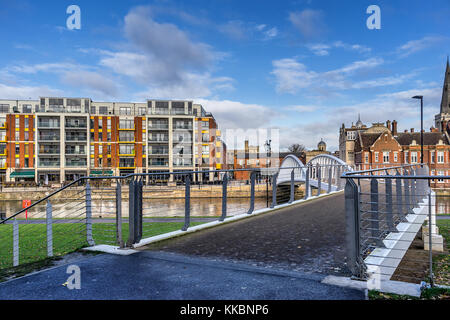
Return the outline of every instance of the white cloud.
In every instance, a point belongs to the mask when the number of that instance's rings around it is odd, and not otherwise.
[[[96,97],[108,98],[109,97],[115,97],[118,95],[119,89],[116,81],[112,80],[108,75],[96,73],[97,72],[81,71],[75,72],[71,71],[63,74],[61,80],[65,83],[73,87],[83,89],[91,93]]]
[[[276,90],[279,93],[297,94],[299,90],[312,87],[319,88],[342,89],[352,89],[354,84],[350,78],[352,75],[357,74],[359,70],[371,69],[384,63],[383,59],[379,58],[372,58],[365,60],[356,61],[352,63],[337,69],[321,73],[308,70],[305,65],[292,58],[284,58],[286,59],[275,60],[272,62],[274,71],[270,72],[275,76]],[[378,83],[374,82],[369,85],[373,86],[384,84],[380,81]]]
[[[407,57],[410,55],[428,48],[447,40],[448,42],[448,37],[436,36],[426,36],[421,39],[408,41],[408,42],[402,45],[397,48],[396,53],[402,58]]]
[[[40,96],[62,96],[63,92],[60,90],[51,88],[47,86],[14,86],[2,84],[0,82],[0,97],[3,99],[14,99],[12,100],[20,99],[36,99]]]
[[[355,51],[359,53],[366,53],[371,52],[371,48],[368,47],[363,45],[355,44],[348,44],[341,41],[336,41],[334,42],[329,44],[321,43],[315,43],[307,44],[306,47],[316,55],[319,56],[325,56],[329,55],[330,50],[334,48],[341,48],[347,50]]]
[[[293,12],[289,13],[289,17],[288,18],[297,30],[306,38],[310,38],[315,37],[322,34],[325,30],[325,24],[323,16],[323,12],[319,10],[306,9],[299,12]]]
[[[225,24],[219,26],[219,31],[223,33],[229,37],[235,40],[242,40],[247,39],[248,35],[246,34],[248,33],[247,28],[242,21],[230,21]]]
[[[289,106],[285,108],[285,110],[301,112],[301,113],[306,112],[312,112],[316,111],[320,109],[320,107],[315,105],[297,105],[293,106]]]

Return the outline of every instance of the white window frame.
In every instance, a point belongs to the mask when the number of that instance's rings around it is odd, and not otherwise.
[[[438,151],[437,158],[437,163],[439,164],[443,164],[445,161],[445,155],[444,151]]]
[[[389,163],[389,156],[390,152],[386,151],[384,151],[383,154],[383,163]]]
[[[418,152],[411,152],[411,164],[413,164],[417,163],[418,159]]]

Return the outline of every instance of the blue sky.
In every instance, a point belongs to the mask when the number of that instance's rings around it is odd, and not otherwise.
[[[432,126],[434,116],[439,110],[446,57],[450,52],[450,4],[448,0],[366,1],[299,0],[295,1],[170,1],[0,1],[0,35],[2,42],[0,53],[0,98],[22,99],[50,95],[89,97],[95,100],[144,101],[148,98],[192,99],[213,113],[222,129],[237,128],[247,129],[266,128],[279,129],[281,148],[299,142],[312,149],[322,137],[332,151],[337,149],[339,128],[343,121],[348,125],[356,121],[359,112],[364,123],[397,119],[400,130],[420,127],[418,103],[411,96],[421,93],[425,98],[425,128]],[[374,4],[381,8],[381,30],[370,30],[366,27],[367,7]],[[81,8],[81,30],[68,30],[66,8],[73,3]]]

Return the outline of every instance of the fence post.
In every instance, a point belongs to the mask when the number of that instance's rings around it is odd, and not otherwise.
[[[370,198],[371,206],[370,204],[371,210],[371,235],[375,242],[379,246],[384,246],[380,238],[381,233],[379,219],[379,199],[378,182],[377,178],[372,178],[370,184],[370,190],[371,195]]]
[[[134,178],[132,178],[129,183],[129,235],[127,243],[127,247],[132,247],[133,244],[136,243],[136,236],[135,238],[136,232],[136,217],[135,213],[136,199],[135,195],[136,191],[136,184]]]
[[[117,243],[121,249],[125,246],[124,245],[122,234],[122,194],[121,185],[119,181],[117,181],[116,190],[116,231]]]
[[[222,214],[219,220],[220,221],[224,221],[226,217],[227,213],[227,193],[228,175],[225,171],[224,177],[223,175],[222,190]]]
[[[405,215],[407,215],[411,213],[410,196],[410,190],[409,183],[410,183],[409,179],[405,179],[404,181],[405,197],[406,212]],[[405,169],[404,175],[406,175],[406,171]]]
[[[416,206],[416,190],[417,188],[416,183],[416,179],[413,179],[411,182],[411,192],[412,204],[412,208],[413,210]],[[414,169],[411,170],[411,175],[414,176],[416,175]]]
[[[186,232],[190,225],[190,176],[188,175],[186,176],[185,185],[185,223],[181,230]]]
[[[432,202],[431,190],[428,194],[428,238],[429,244],[428,242],[429,248],[429,271],[430,283],[433,288],[434,285],[433,264],[432,249],[432,238],[434,231],[434,229],[432,223]]]
[[[254,210],[255,194],[255,187],[256,171],[252,171],[250,175],[251,190],[250,191],[250,207],[247,213],[247,214],[251,214]]]
[[[320,196],[321,192],[321,167],[318,163],[317,166],[317,171],[318,187],[318,191],[317,196]]]
[[[18,222],[15,217],[13,221],[13,265],[14,267],[19,265],[19,226]]]
[[[333,170],[331,169],[333,168],[330,164],[328,175],[328,188],[327,193],[331,193],[332,177]]]
[[[278,171],[277,173],[273,175],[272,186],[272,203],[271,208],[274,208],[277,204],[277,197],[276,199],[277,193],[277,185]]]
[[[347,179],[345,187],[345,201],[346,223],[346,233],[347,259],[347,265],[355,278],[363,278],[363,265],[360,264],[360,256],[361,252],[360,247],[360,235],[359,196],[358,188],[353,179]]]
[[[294,201],[295,195],[295,190],[294,177],[295,173],[294,172],[295,169],[292,169],[291,173],[290,190],[290,198],[289,203],[292,203]]]
[[[141,177],[140,179],[136,181],[136,190],[137,192],[135,193],[136,199],[135,214],[136,212],[136,236],[135,240],[137,244],[142,238],[143,226],[142,221],[143,223],[143,209],[142,205],[143,193],[143,181]]]
[[[86,231],[87,241],[90,246],[94,246],[95,244],[94,239],[93,241],[92,226],[92,192],[91,187],[89,183],[89,180],[87,180],[86,187]]]
[[[398,218],[399,216],[401,222],[405,222],[407,221],[405,217],[405,215],[403,211],[403,205],[402,186],[401,174],[397,169],[396,179],[396,192],[397,206],[397,210]]]
[[[310,166],[308,165],[306,169],[305,186],[305,194],[304,198],[305,200],[309,198],[310,194]]]
[[[47,199],[46,212],[46,217],[47,237],[47,256],[49,257],[53,257],[53,241],[52,222],[52,206],[49,199],[48,201]]]
[[[386,203],[386,215],[387,221],[388,231],[393,232],[397,232],[397,230],[394,225],[393,220],[393,209],[392,188],[392,179],[387,178],[386,180],[385,178],[385,183]]]
[[[341,173],[341,167],[340,164],[337,168],[336,183],[337,187],[337,191],[339,191],[341,188],[341,177],[340,179]]]

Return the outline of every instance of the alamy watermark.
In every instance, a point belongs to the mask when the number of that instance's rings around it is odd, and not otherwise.
[[[73,30],[75,29],[80,30],[81,28],[81,10],[79,6],[77,5],[71,5],[67,7],[66,12],[66,13],[71,15],[66,19],[66,25],[69,30]]]
[[[377,5],[371,5],[367,8],[366,13],[370,15],[366,22],[367,27],[370,31],[375,29],[377,30],[381,29],[381,10],[379,6]]]
[[[77,289],[75,290],[80,290],[81,288],[81,271],[78,265],[69,265],[67,268],[66,273],[70,275],[67,280],[63,285],[68,287],[67,288],[70,290]]]

